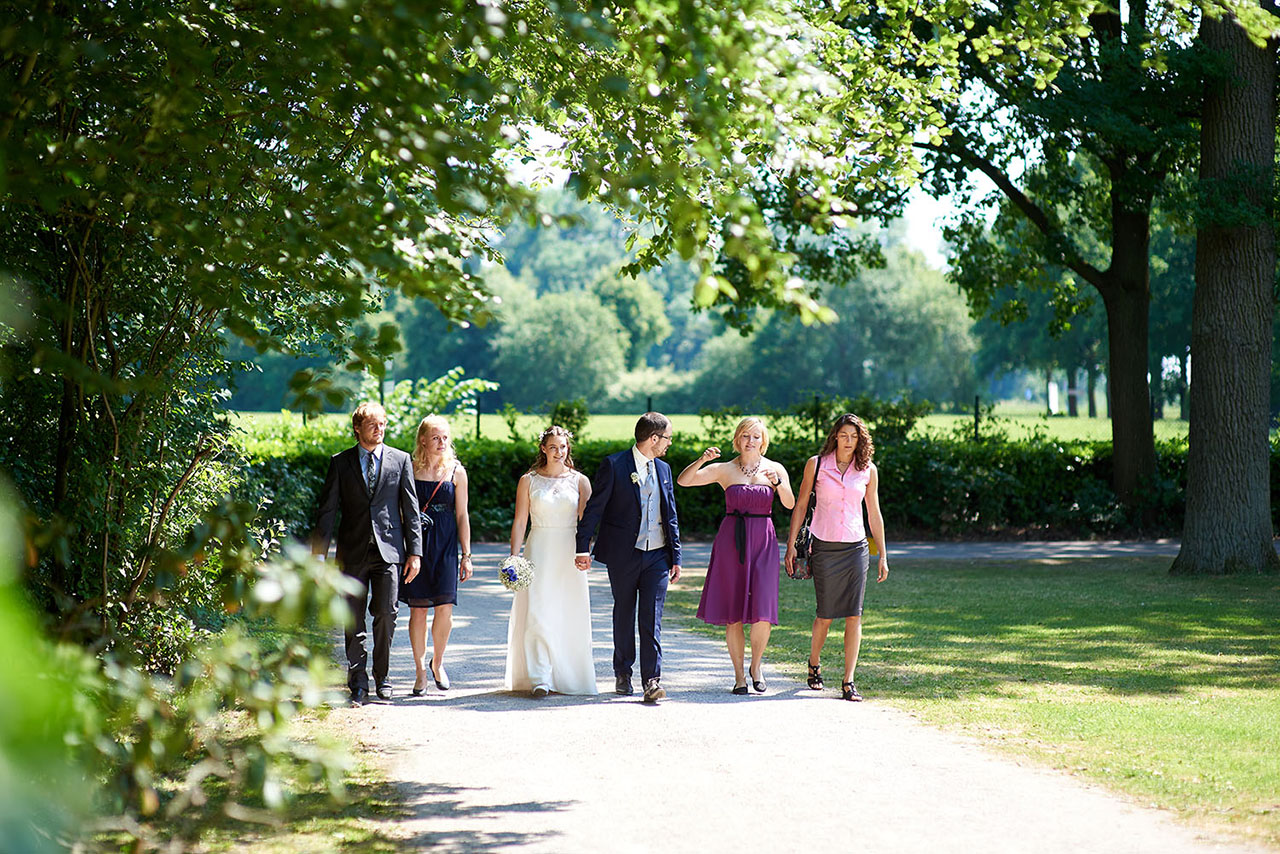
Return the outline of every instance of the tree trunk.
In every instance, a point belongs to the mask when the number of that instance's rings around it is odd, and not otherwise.
[[[1257,48],[1230,15],[1218,20],[1205,16],[1199,29],[1204,46],[1228,60],[1228,76],[1206,86],[1202,119],[1200,181],[1204,204],[1197,237],[1191,347],[1197,372],[1190,389],[1190,418],[1185,521],[1181,549],[1170,570],[1175,574],[1216,574],[1280,571],[1280,561],[1274,549],[1270,504],[1268,424],[1275,243],[1270,214],[1275,153],[1275,44]]]
[[[1079,397],[1078,368],[1072,367],[1067,369],[1067,383],[1068,413],[1069,417],[1075,418],[1079,416],[1078,395]]]
[[[1108,383],[1108,409],[1112,422],[1113,458],[1113,488],[1122,503],[1132,507],[1138,488],[1155,476],[1155,454],[1148,383],[1150,286],[1149,279],[1150,200],[1135,194],[1120,195],[1113,185],[1112,198],[1113,214],[1112,261],[1103,287],[1098,288],[1106,309],[1109,352]]]
[[[1091,363],[1087,368],[1087,389],[1088,417],[1092,419],[1098,417],[1098,410],[1096,397],[1098,374],[1097,366]]]

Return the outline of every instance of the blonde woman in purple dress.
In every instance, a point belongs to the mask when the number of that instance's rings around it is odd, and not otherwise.
[[[775,493],[785,509],[793,507],[795,500],[785,467],[764,456],[769,443],[767,427],[760,418],[746,417],[737,425],[731,442],[738,455],[726,462],[712,462],[722,456],[719,448],[711,447],[681,472],[676,483],[686,487],[719,484],[725,491],[726,513],[715,538],[697,615],[706,623],[726,626],[726,641],[735,675],[733,695],[748,695],[747,675],[755,691],[762,694],[767,687],[761,671],[762,659],[772,628],[778,621],[780,559],[772,512]],[[745,625],[750,623],[751,661],[749,673],[745,673]]]

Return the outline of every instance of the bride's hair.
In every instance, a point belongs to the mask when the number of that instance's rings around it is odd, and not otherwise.
[[[547,441],[551,438],[557,436],[563,436],[567,446],[566,451],[565,464],[570,470],[575,468],[572,456],[572,446],[573,434],[563,427],[552,425],[541,433],[538,443],[538,455],[529,471],[535,471],[546,466],[548,460],[545,448]]]

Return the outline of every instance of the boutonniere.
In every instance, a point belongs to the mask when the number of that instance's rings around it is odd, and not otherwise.
[[[639,484],[640,480],[637,472],[632,472],[630,476],[631,481],[635,484]]]

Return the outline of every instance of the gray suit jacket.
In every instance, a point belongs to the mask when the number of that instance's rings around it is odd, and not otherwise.
[[[411,457],[403,451],[384,445],[382,465],[372,496],[368,492],[365,477],[360,469],[358,449],[354,446],[332,456],[321,492],[311,546],[314,554],[326,554],[337,524],[337,559],[340,564],[354,567],[370,562],[403,564],[407,555],[422,555],[422,537],[420,515],[415,489]],[[370,550],[371,540],[377,546],[376,551]]]

